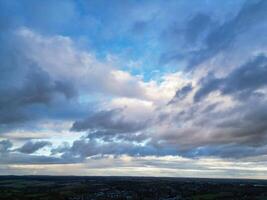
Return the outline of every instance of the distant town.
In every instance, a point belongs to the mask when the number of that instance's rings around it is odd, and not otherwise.
[[[225,199],[238,200],[267,200],[267,181],[261,180],[245,180],[223,179],[207,179],[185,178],[166,178],[144,177],[80,177],[64,176],[60,177],[46,176],[2,176],[0,179],[0,200],[214,200],[221,200]]]

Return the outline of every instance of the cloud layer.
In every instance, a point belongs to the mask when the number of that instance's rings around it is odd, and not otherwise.
[[[239,170],[239,177],[253,177],[253,172],[245,169],[245,159],[249,160],[249,167],[255,170],[255,177],[261,177],[266,170],[258,167],[266,163],[267,145],[267,37],[267,4],[265,0],[247,1],[243,0],[206,2],[202,1],[150,1],[146,2],[126,1],[109,2],[99,1],[47,1],[43,2],[29,1],[23,3],[13,0],[0,2],[0,60],[0,173],[29,173],[29,167],[36,168],[39,173],[44,173],[40,166],[48,166],[50,171],[45,173],[55,174],[57,170],[56,166],[67,165],[79,166],[79,170],[70,170],[65,173],[76,174],[91,167],[98,173],[97,168],[105,168],[109,170],[124,168],[127,176],[127,167],[137,170],[147,165],[150,170],[166,171],[166,175],[178,175],[173,168],[192,169],[190,177],[195,169],[199,169],[204,176],[222,176],[227,173],[235,173]],[[105,159],[111,161],[112,167],[106,163]]]

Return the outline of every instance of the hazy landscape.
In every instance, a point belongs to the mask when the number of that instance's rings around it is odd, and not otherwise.
[[[267,200],[267,181],[261,180],[248,180],[212,179],[180,178],[166,178],[144,177],[82,177],[66,176],[62,177],[48,176],[2,176],[0,179],[0,200],[57,200],[223,200],[227,199],[236,200]]]

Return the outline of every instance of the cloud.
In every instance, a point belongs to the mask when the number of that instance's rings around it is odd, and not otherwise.
[[[197,103],[190,104],[180,110],[179,108],[179,104],[184,104],[178,101],[171,105],[171,111],[165,111],[165,118],[159,118],[161,119],[159,123],[155,125],[153,129],[158,130],[151,137],[150,145],[164,149],[165,147],[177,149],[179,155],[187,157],[192,157],[211,156],[232,158],[262,155],[266,153],[266,140],[267,136],[266,117],[266,96],[255,96],[243,101],[235,101],[230,103],[227,101],[223,102],[219,97],[220,103],[214,103],[212,97],[206,99]]]
[[[38,164],[44,163],[48,164],[57,163],[62,163],[71,162],[66,160],[65,160],[58,158],[53,157],[51,156],[35,155],[31,155],[29,154],[33,153],[39,149],[45,147],[43,146],[51,145],[50,143],[45,141],[35,142],[30,142],[30,141],[26,143],[21,147],[16,149],[10,149],[13,147],[13,143],[11,141],[7,140],[3,140],[1,141],[0,142],[0,161],[1,165],[14,164],[35,164],[40,163]],[[72,160],[71,163],[76,161]]]
[[[10,165],[15,164],[20,165],[24,165],[34,164],[32,165],[41,164],[64,164],[81,162],[82,161],[81,159],[71,158],[71,161],[69,158],[69,160],[51,156],[39,155],[35,155],[19,153],[10,153],[0,157],[0,161],[1,165]]]
[[[240,98],[249,98],[252,94],[256,94],[260,95],[260,92],[257,92],[257,90],[266,86],[267,84],[266,78],[267,72],[267,58],[263,55],[259,55],[252,60],[241,66],[235,69],[228,75],[224,78],[215,78],[210,75],[202,81],[201,87],[196,93],[194,97],[195,102],[200,100],[211,93],[217,90],[223,95],[233,95]]]
[[[208,60],[213,58],[220,53],[230,49],[235,45],[235,48],[242,48],[243,43],[235,44],[240,37],[247,34],[254,29],[262,25],[262,31],[266,30],[264,24],[265,20],[267,17],[266,11],[267,5],[266,1],[262,0],[258,1],[246,1],[235,16],[229,19],[223,19],[223,22],[217,22],[212,19],[212,13],[198,13],[187,22],[185,28],[178,28],[174,26],[169,27],[172,30],[179,30],[173,32],[177,34],[171,34],[169,39],[173,38],[174,43],[176,40],[178,47],[180,42],[186,44],[178,50],[174,47],[170,47],[170,49],[162,55],[162,59],[165,62],[169,62],[173,60],[185,60],[187,63],[187,68],[191,70],[196,66]],[[184,34],[184,39],[179,37]]]
[[[129,141],[110,141],[106,142],[106,141],[99,142],[99,140],[93,139],[89,139],[81,138],[81,139],[74,141],[71,146],[65,146],[64,148],[60,147],[53,150],[54,154],[60,153],[63,159],[71,160],[73,158],[79,158],[83,160],[90,157],[95,156],[104,156],[109,155],[120,156],[124,155],[135,156],[141,156],[141,157],[149,155],[155,155],[159,156],[170,155],[176,155],[177,151],[172,148],[167,148],[159,149],[152,146],[148,145],[135,144]]]
[[[60,79],[54,79],[48,71],[44,69],[35,61],[29,58],[27,54],[27,46],[22,45],[20,39],[16,33],[8,31],[0,36],[0,40],[3,41],[3,47],[0,52],[0,57],[2,61],[0,66],[1,70],[0,93],[1,94],[0,101],[0,124],[6,125],[31,120],[39,117],[38,114],[39,110],[42,106],[49,107],[55,102],[60,101],[64,104],[75,96],[77,91],[69,81]]]
[[[82,104],[77,100],[78,96],[83,97],[91,96],[101,94],[107,97],[113,96],[130,97],[134,97],[144,99],[150,99],[151,97],[145,84],[138,78],[133,76],[127,72],[122,71],[115,68],[111,64],[99,61],[90,53],[76,48],[71,39],[67,37],[60,36],[46,37],[24,27],[25,28],[19,28],[1,35],[1,41],[3,41],[3,47],[0,52],[0,56],[2,59],[1,66],[2,74],[1,72],[0,103],[0,123],[6,126],[10,124],[23,123],[28,121],[41,119],[48,116],[52,118],[56,116],[71,118],[76,117],[78,118],[83,117],[85,104]],[[94,87],[97,81],[98,87]]]
[[[1,140],[0,143],[0,154],[3,153],[7,153],[9,150],[13,145],[9,140]]]
[[[118,1],[109,6],[103,1],[64,1],[56,2],[48,0],[40,4],[30,0],[26,4],[14,1],[0,1],[0,61],[0,137],[0,163],[5,166],[22,167],[27,165],[51,167],[55,165],[92,162],[88,165],[98,168],[122,166],[132,167],[149,166],[159,170],[167,168],[173,173],[176,168],[208,171],[210,166],[206,167],[199,160],[208,157],[245,161],[245,158],[257,161],[266,157],[267,142],[267,106],[266,77],[267,73],[266,40],[266,0],[246,1],[242,0],[217,2],[207,1],[197,1],[193,4],[189,1],[171,1],[167,3],[160,1],[151,1],[142,3]],[[94,161],[103,158],[113,159],[110,165],[104,162],[94,165]],[[172,160],[172,156],[180,157],[179,166]],[[164,66],[156,62],[161,54]],[[129,67],[129,62],[137,63],[134,68]],[[128,165],[129,158],[135,161]],[[192,166],[192,161],[201,163]]]
[[[132,122],[125,120],[120,109],[115,109],[113,110],[105,111],[101,111],[94,114],[84,120],[75,122],[72,127],[72,130],[77,131],[81,131],[93,129],[91,130],[110,130],[119,133],[125,133],[134,132],[144,128],[144,123],[143,125],[140,121],[134,122]]]
[[[88,159],[86,163],[43,165],[45,164],[10,165],[6,166],[0,165],[0,174],[6,174],[4,173],[19,175],[23,175],[27,174],[32,175],[33,173],[37,175],[57,175],[82,174],[90,176],[102,175],[111,176],[117,175],[134,176],[155,176],[155,174],[159,174],[159,176],[167,177],[196,177],[231,178],[266,178],[266,166],[265,162],[259,162],[255,165],[254,161],[247,160],[244,162],[241,160],[232,160],[213,158],[187,159],[177,156],[166,156],[158,157],[154,156],[138,157],[123,156],[119,157],[109,156],[104,156],[106,157]]]
[[[179,155],[187,157],[211,156],[224,157],[239,158],[259,155],[263,155],[265,151],[267,132],[265,120],[266,120],[266,83],[265,79],[266,58],[263,54],[253,57],[243,65],[236,67],[222,78],[217,78],[211,74],[203,78],[199,84],[183,83],[184,86],[180,86],[170,104],[156,108],[158,109],[153,110],[147,121],[143,119],[144,125],[136,118],[132,121],[125,120],[134,114],[129,112],[125,114],[124,109],[104,111],[94,114],[82,121],[74,123],[73,127],[80,128],[80,131],[88,131],[89,133],[86,140],[79,140],[84,146],[85,149],[88,144],[89,151],[88,155],[108,154],[104,149],[111,149],[116,145],[125,147],[123,153],[119,150],[115,148],[112,153],[120,155],[122,154],[135,155]],[[207,97],[212,93],[219,91],[221,95]],[[100,139],[98,147],[95,139]],[[135,141],[136,145],[131,145],[130,141]],[[83,154],[77,150],[76,154]],[[240,149],[245,149],[241,153]],[[103,146],[100,142],[104,142]]]
[[[175,95],[171,101],[168,103],[173,103],[177,101],[181,100],[187,96],[192,90],[193,88],[191,84],[189,84],[185,86],[178,90],[177,90]]]
[[[1,95],[0,102],[1,113],[0,122],[4,124],[7,124],[26,120],[30,118],[26,110],[28,109],[30,110],[32,105],[41,105],[48,106],[53,100],[57,98],[57,95],[62,95],[68,99],[74,97],[75,91],[72,86],[67,83],[64,83],[60,81],[53,81],[46,72],[37,67],[33,66],[26,70],[29,70],[22,81],[20,86],[11,86],[10,88],[8,84],[6,88],[1,88],[0,93],[6,95]]]
[[[27,142],[22,146],[21,147],[16,149],[16,151],[27,154],[31,154],[34,153],[40,149],[44,148],[44,147],[52,145],[52,143],[47,141],[39,141],[35,142],[29,141]]]
[[[205,14],[203,13],[199,13],[195,15],[187,22],[185,30],[185,39],[187,43],[194,44],[199,40],[201,39],[200,36],[204,37],[206,32],[210,29],[211,29],[212,25],[214,25],[210,15]]]
[[[115,138],[129,141],[133,140],[138,141],[146,139],[146,137],[143,132],[149,123],[149,119],[146,120],[145,118],[142,120],[135,118],[130,119],[126,110],[122,108],[116,108],[116,109],[100,111],[92,114],[85,119],[80,121],[76,121],[72,126],[71,131],[87,131],[88,135],[87,137],[91,139],[100,138],[104,139],[106,141],[111,141],[115,139]]]
[[[0,141],[0,161],[1,165],[9,165],[16,164],[20,165],[27,164],[25,165],[34,164],[55,164],[72,163],[81,162],[81,160],[74,157],[70,158],[64,158],[64,159],[59,157],[40,155],[30,155],[33,153],[42,148],[46,146],[50,146],[51,144],[52,143],[46,141],[32,142],[31,141],[27,142],[22,146],[20,148],[10,149],[13,147],[13,143],[11,141],[7,140],[4,140]]]

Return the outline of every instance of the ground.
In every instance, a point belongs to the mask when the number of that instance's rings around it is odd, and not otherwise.
[[[85,177],[63,176],[59,177],[51,176],[2,176],[0,179],[0,200],[55,200],[110,200],[114,199],[121,200],[126,200],[130,199],[135,200],[212,200],[228,199],[237,200],[267,200],[267,181],[261,180],[243,180],[221,179],[203,179],[181,178],[127,177]]]

